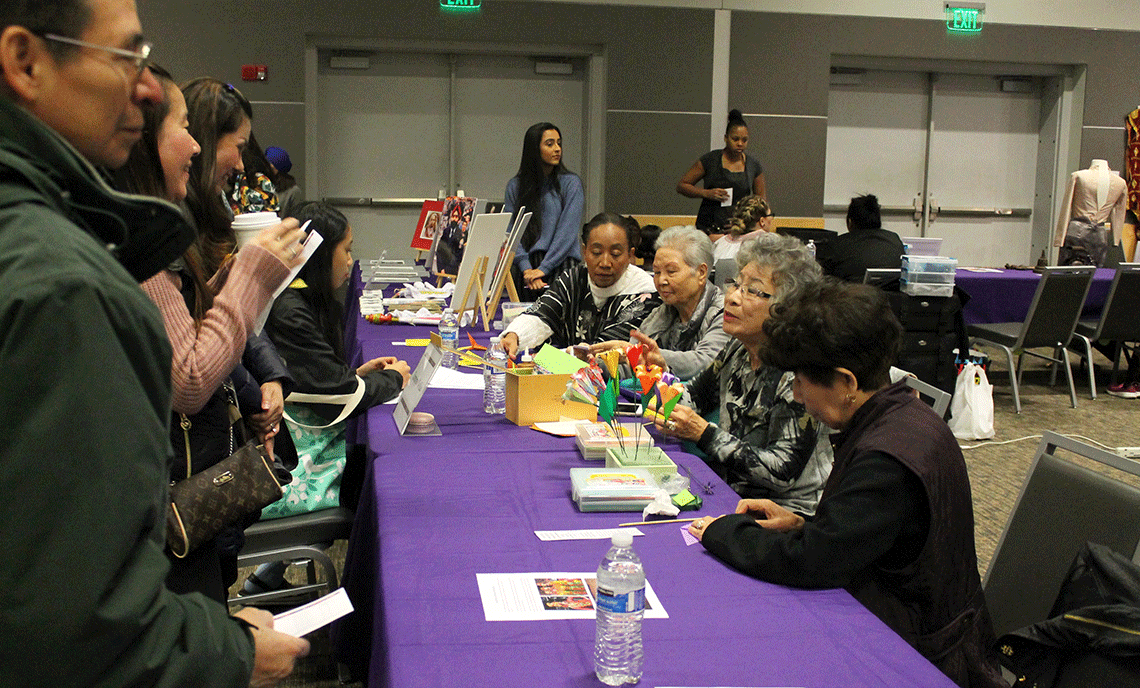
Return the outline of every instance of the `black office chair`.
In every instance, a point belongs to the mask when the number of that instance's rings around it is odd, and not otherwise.
[[[1054,383],[1058,363],[1064,366],[1069,386],[1072,407],[1076,408],[1076,392],[1068,355],[1067,345],[1072,338],[1095,271],[1094,266],[1043,267],[1041,278],[1024,322],[977,324],[968,326],[968,335],[974,342],[998,347],[1005,351],[1009,367],[1011,384],[1016,412],[1021,412],[1019,391],[1023,356],[1027,354],[1054,362],[1053,379]],[[1028,350],[1046,347],[1052,349],[1054,355],[1048,356]],[[1014,350],[1019,354],[1015,365],[1013,357]]]
[[[1001,635],[1047,618],[1073,559],[1087,541],[1097,542],[1140,563],[1140,490],[1105,474],[1081,466],[1058,454],[1060,450],[1092,460],[1128,474],[1140,476],[1140,464],[1113,454],[1051,432],[1045,432],[983,580],[983,584],[996,635]]]
[[[1111,381],[1116,382],[1121,352],[1127,350],[1127,343],[1132,343],[1135,350],[1135,343],[1140,342],[1140,263],[1119,263],[1099,320],[1078,322],[1069,346],[1087,362],[1091,398],[1096,399],[1095,369],[1092,356],[1092,342],[1103,340],[1114,342],[1114,351]],[[1129,356],[1134,355],[1134,351],[1129,351]]]

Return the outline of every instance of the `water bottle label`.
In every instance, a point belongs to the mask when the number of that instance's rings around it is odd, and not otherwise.
[[[645,589],[641,588],[625,594],[618,595],[599,586],[597,592],[597,605],[600,610],[615,613],[629,613],[643,611],[645,607]]]

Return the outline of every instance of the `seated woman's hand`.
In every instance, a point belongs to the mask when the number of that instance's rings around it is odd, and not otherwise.
[[[385,362],[384,367],[385,370],[394,370],[400,373],[402,377],[401,389],[405,387],[410,379],[412,371],[408,363],[402,360],[397,360],[393,357],[385,357],[390,359],[390,362]]]
[[[306,235],[304,231],[300,230],[298,221],[292,218],[287,218],[280,223],[266,228],[253,237],[248,243],[261,247],[276,256],[282,263],[291,268],[295,267],[301,263],[300,255],[303,243]]]
[[[386,364],[393,363],[397,360],[395,357],[378,357],[366,362],[357,368],[357,374],[363,377],[374,371],[384,369]]]
[[[509,332],[501,336],[500,345],[507,354],[509,359],[515,360],[518,350],[519,342],[517,333]]]
[[[249,416],[248,425],[258,436],[262,443],[275,436],[279,429],[279,425],[283,415],[283,407],[284,401],[282,384],[277,381],[270,381],[261,385],[262,401],[262,411]]]
[[[631,333],[631,337],[642,345],[642,351],[641,360],[647,367],[651,365],[656,365],[665,370],[669,370],[659,346],[655,340],[635,329]]]
[[[673,408],[668,421],[664,420],[659,414],[654,417],[655,426],[665,434],[693,441],[699,440],[709,423],[691,408],[679,404]]]
[[[761,527],[781,532],[788,532],[802,528],[804,521],[802,517],[768,499],[744,499],[739,501],[736,510],[736,514],[748,514],[753,516]]]
[[[703,540],[703,536],[709,526],[716,520],[724,516],[723,515],[715,517],[705,517],[697,519],[688,525],[688,532],[699,540]]]
[[[547,287],[545,280],[546,275],[542,270],[536,268],[523,271],[523,280],[527,287],[533,290],[541,289]]]
[[[596,354],[604,352],[613,349],[617,349],[623,352],[630,346],[629,342],[617,340],[611,340],[589,345],[589,353]]]

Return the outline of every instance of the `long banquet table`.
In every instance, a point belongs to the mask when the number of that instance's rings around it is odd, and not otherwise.
[[[486,622],[476,582],[476,573],[594,572],[609,545],[603,540],[540,542],[533,531],[613,527],[624,521],[640,520],[640,514],[579,513],[570,497],[569,467],[586,465],[572,439],[552,437],[483,413],[479,391],[429,389],[418,407],[434,414],[444,435],[436,437],[400,437],[391,418],[392,405],[373,408],[359,430],[377,456],[369,465],[346,560],[344,584],[357,610],[333,629],[339,659],[364,670],[368,686],[526,686],[598,686],[593,670],[593,620]],[[686,547],[678,525],[647,526],[633,544],[669,618],[644,620],[645,671],[640,686],[953,686],[949,680],[843,590],[797,590],[761,582],[733,571],[696,545]],[[427,337],[428,329],[356,322],[357,352],[365,358],[394,353],[414,366],[423,350],[390,346],[392,341]],[[666,442],[668,455],[716,488],[696,515],[731,513],[738,499],[699,459]]]
[[[1030,270],[1016,270],[1004,269],[999,272],[976,272],[959,268],[955,277],[956,284],[971,296],[962,313],[967,324],[979,324],[1024,321],[1041,276]],[[1101,268],[1096,270],[1086,300],[1081,319],[1097,319],[1106,300],[1109,288],[1116,271],[1112,269]]]

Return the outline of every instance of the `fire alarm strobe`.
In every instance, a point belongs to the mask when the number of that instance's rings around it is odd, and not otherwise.
[[[242,81],[266,81],[268,74],[267,65],[247,65],[242,65]]]

